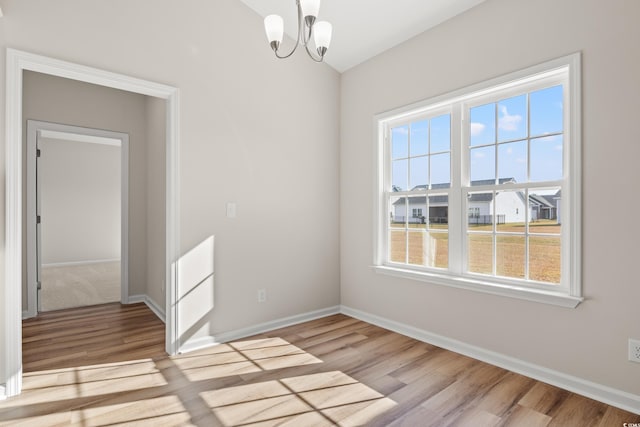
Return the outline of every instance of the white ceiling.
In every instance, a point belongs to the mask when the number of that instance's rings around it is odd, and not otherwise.
[[[437,25],[486,0],[322,0],[318,19],[330,21],[333,26],[333,37],[325,61],[339,72],[343,72],[356,65]],[[285,32],[294,40],[297,33],[297,19],[296,0],[240,0],[263,17],[272,14],[279,14],[285,21]],[[282,48],[286,52],[293,46],[285,41]],[[269,49],[265,35],[265,48]]]

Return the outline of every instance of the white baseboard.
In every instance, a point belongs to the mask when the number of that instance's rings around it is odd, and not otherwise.
[[[271,321],[240,329],[219,334],[215,336],[207,336],[189,340],[180,346],[179,353],[184,353],[227,342],[258,334],[285,327],[340,313],[340,306],[336,306],[313,311]]]
[[[503,368],[584,396],[619,408],[640,415],[640,396],[619,390],[521,360],[436,334],[343,305],[340,311],[344,314],[418,340]]]
[[[54,263],[42,264],[42,268],[54,267],[77,266],[91,264],[96,264],[114,262],[119,262],[121,258],[116,258],[114,259],[104,259],[92,260],[80,261],[66,262]]]
[[[126,303],[130,304],[144,302],[149,308],[163,323],[166,323],[166,319],[165,312],[158,304],[145,294],[141,294],[139,295],[130,295]]]

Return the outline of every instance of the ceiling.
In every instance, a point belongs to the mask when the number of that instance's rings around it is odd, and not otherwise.
[[[486,0],[322,0],[318,19],[331,22],[333,26],[333,37],[325,61],[339,72],[343,72],[354,66],[435,26]],[[296,0],[240,0],[263,17],[272,14],[277,14],[283,17],[285,24],[285,33],[295,40],[297,33],[297,19]],[[292,46],[292,42],[285,41],[282,46],[286,53]],[[269,49],[265,35],[265,48]]]

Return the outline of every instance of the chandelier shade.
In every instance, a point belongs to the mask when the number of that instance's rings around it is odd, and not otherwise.
[[[281,59],[290,57],[300,45],[304,46],[307,53],[315,62],[322,62],[331,42],[332,34],[332,26],[329,22],[323,21],[317,21],[320,5],[320,0],[296,0],[297,13],[298,17],[298,33],[295,45],[289,53],[285,54],[281,54],[280,49],[284,34],[284,20],[278,15],[268,15],[264,20],[265,32],[270,45],[276,56]],[[310,47],[312,38],[315,46],[315,53]]]

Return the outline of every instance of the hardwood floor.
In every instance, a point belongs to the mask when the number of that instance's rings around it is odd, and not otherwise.
[[[25,360],[24,391],[21,396],[0,402],[0,425],[65,426],[149,425],[154,427],[180,425],[211,426],[350,426],[361,425],[386,426],[619,426],[640,421],[638,416],[519,375],[388,331],[343,315],[336,315],[175,357],[166,357],[159,342],[165,325],[150,318],[153,314],[144,306],[105,305],[93,310],[71,310],[66,313],[49,313],[41,319],[25,322]],[[128,328],[132,321],[146,324],[144,331]]]
[[[137,359],[149,357],[161,357],[165,355],[164,346],[165,326],[151,310],[143,303],[133,304],[124,306],[118,303],[111,303],[42,313],[37,317],[23,321],[23,368],[24,372],[64,368]]]

